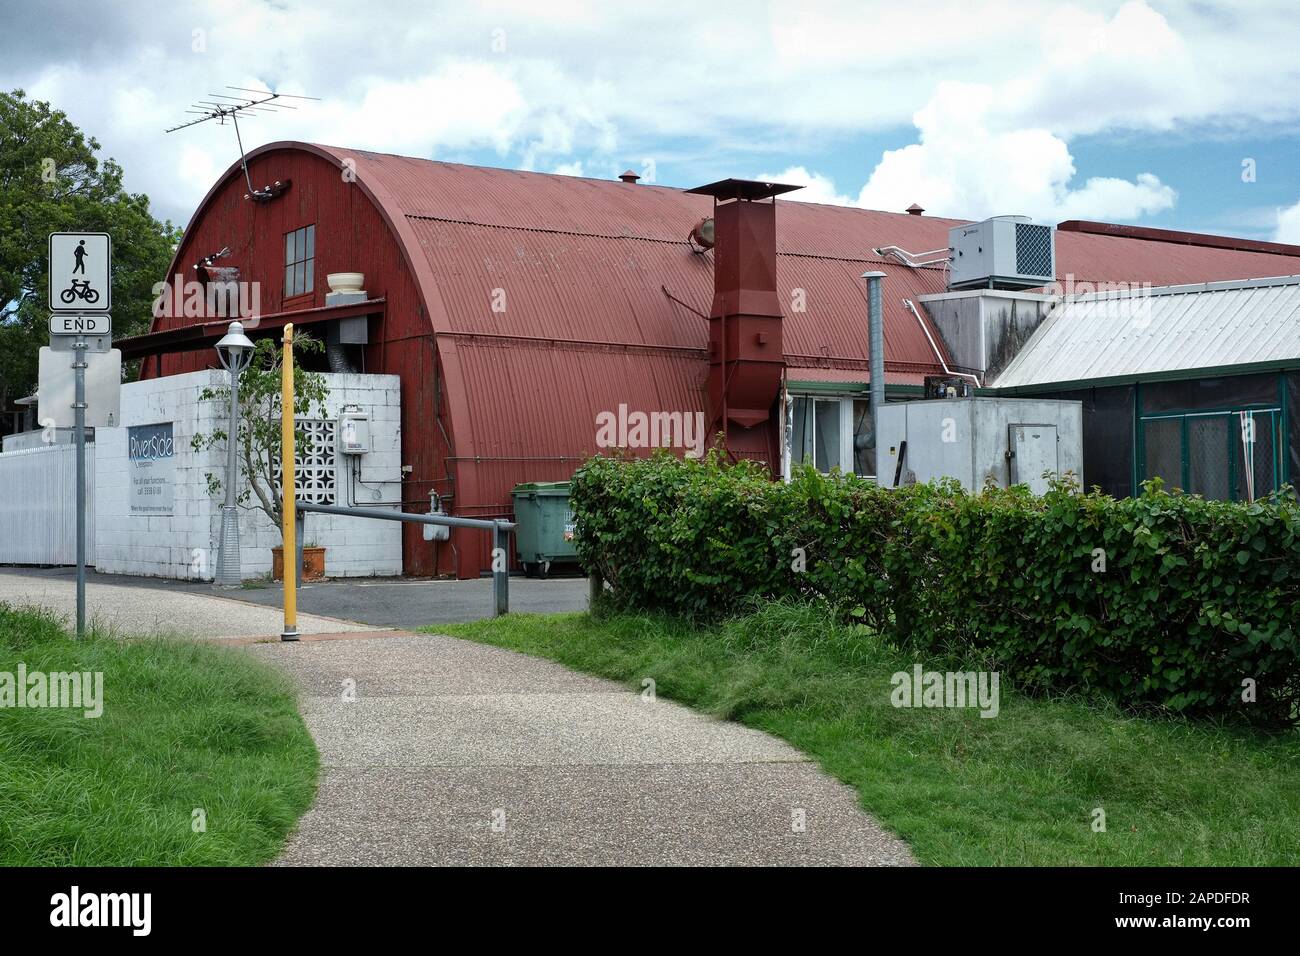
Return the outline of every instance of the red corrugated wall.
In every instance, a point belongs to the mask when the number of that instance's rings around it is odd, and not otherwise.
[[[371,328],[371,343],[365,350],[364,369],[401,376],[403,463],[412,467],[402,493],[411,511],[427,510],[429,490],[448,491],[453,483],[447,477],[449,447],[437,425],[435,351],[422,297],[410,275],[402,248],[378,208],[357,183],[346,181],[333,159],[302,150],[274,150],[250,158],[250,175],[257,187],[278,180],[292,180],[290,191],[270,203],[256,204],[243,198],[247,191],[241,170],[224,178],[204,202],[187,229],[172,269],[192,280],[194,262],[228,245],[232,252],[217,264],[240,268],[240,280],[259,282],[261,311],[265,314],[324,306],[329,272],[356,271],[364,273],[367,294],[386,299],[383,322]],[[311,295],[283,300],[284,233],[311,224],[316,226],[315,286]],[[433,573],[433,547],[423,540],[418,527],[407,526],[404,535],[404,566],[409,573]],[[160,374],[174,374],[218,366],[214,351],[209,349],[163,356]],[[194,323],[198,318],[156,318],[153,331]],[[453,571],[451,551],[447,547],[439,562],[444,573]],[[145,362],[144,377],[160,373],[155,359]]]

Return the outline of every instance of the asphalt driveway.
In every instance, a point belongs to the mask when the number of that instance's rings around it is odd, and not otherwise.
[[[400,578],[346,578],[300,585],[298,604],[299,614],[339,619],[382,628],[413,629],[429,625],[467,622],[491,616],[493,607],[491,579],[439,580]],[[278,583],[234,589],[218,588],[206,582],[102,574],[91,571],[88,576],[89,584],[159,591],[177,595],[213,596],[278,610],[282,609],[282,586]],[[550,613],[588,609],[588,579],[556,577],[544,580],[512,576],[509,583],[510,609],[517,613]],[[5,577],[35,582],[75,583],[75,569],[63,567],[45,569],[5,567],[0,568],[0,600],[4,600]]]

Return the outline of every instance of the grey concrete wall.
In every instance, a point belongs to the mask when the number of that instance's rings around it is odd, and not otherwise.
[[[952,293],[922,297],[921,301],[940,335],[954,364],[964,370],[975,371],[983,381],[988,381],[1005,368],[1024,345],[1046,316],[1051,300],[1041,295],[982,290],[977,292]]]
[[[999,487],[1008,487],[1012,473],[1007,455],[1010,429],[1015,424],[1056,426],[1058,473],[1072,472],[1083,485],[1082,434],[1082,406],[1081,402],[990,398],[973,398],[885,404],[881,417],[883,467],[879,484],[893,488],[902,440],[908,441],[901,484],[932,481],[944,477],[957,479],[968,490],[980,490],[990,478]]]

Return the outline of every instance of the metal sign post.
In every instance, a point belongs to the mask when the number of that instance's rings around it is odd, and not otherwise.
[[[53,233],[49,235],[49,295],[51,343],[64,352],[66,338],[72,338],[73,415],[76,479],[76,635],[79,640],[85,636],[86,602],[86,474],[87,374],[89,356],[96,353],[101,370],[112,375],[101,393],[101,420],[110,424],[117,418],[120,386],[120,352],[106,347],[111,337],[111,238],[106,233]],[[52,421],[56,427],[67,418],[64,406],[54,398],[61,390],[56,362],[46,360],[46,352],[52,361],[56,349],[43,350],[38,403],[43,424]]]
[[[85,420],[86,402],[85,398],[86,342],[84,335],[78,335],[74,347],[75,396],[73,405],[75,420],[76,496],[76,554],[77,566],[76,589],[76,633],[78,639],[84,638],[85,628],[86,551],[85,478]]]

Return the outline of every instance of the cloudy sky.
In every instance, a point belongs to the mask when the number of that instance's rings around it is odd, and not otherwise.
[[[1049,223],[1068,218],[1104,219],[1300,243],[1300,22],[1294,0],[1003,2],[989,0],[725,3],[403,2],[392,0],[243,0],[151,3],[122,0],[0,0],[0,84],[53,102],[125,166],[129,188],[149,194],[158,214],[183,224],[220,171],[238,157],[232,128],[208,124],[165,135],[192,103],[231,85],[321,96],[290,114],[255,119],[242,127],[246,146],[291,138],[455,161],[609,178],[630,166],[657,183],[688,187],[729,175],[805,183],[793,197],[899,211],[916,201],[933,214],[970,218],[1017,212]]]

